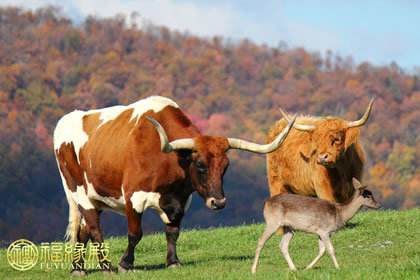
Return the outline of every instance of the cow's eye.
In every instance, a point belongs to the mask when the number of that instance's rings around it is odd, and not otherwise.
[[[332,146],[333,146],[336,140],[336,138],[335,137],[331,135],[330,137],[331,145]]]
[[[341,139],[339,138],[334,138],[332,141],[331,145],[340,145],[341,143]]]

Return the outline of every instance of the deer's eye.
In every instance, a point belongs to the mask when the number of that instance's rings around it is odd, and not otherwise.
[[[372,193],[368,190],[364,190],[362,194],[363,197],[366,198],[371,198],[373,196]]]

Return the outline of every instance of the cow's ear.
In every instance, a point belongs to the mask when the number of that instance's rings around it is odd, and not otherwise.
[[[192,151],[188,149],[182,149],[175,151],[179,157],[187,160],[191,160],[192,155]]]
[[[345,139],[345,149],[346,149],[352,145],[352,144],[356,143],[357,139],[359,138],[360,130],[358,127],[353,127],[355,128],[349,128],[346,130]]]
[[[176,150],[175,153],[177,154],[178,158],[178,162],[182,168],[188,168],[192,161],[192,151],[187,149],[179,149],[181,150]]]

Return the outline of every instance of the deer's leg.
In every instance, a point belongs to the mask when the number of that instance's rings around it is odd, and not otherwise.
[[[267,224],[264,232],[260,238],[257,246],[254,261],[251,270],[253,274],[256,273],[259,258],[261,251],[263,248],[266,242],[274,233],[277,230],[278,226],[273,224]]]
[[[338,263],[335,256],[335,252],[330,238],[329,235],[322,237],[322,240],[324,243],[328,253],[331,257],[336,268],[338,269],[339,267]]]
[[[305,269],[309,269],[313,267],[319,260],[323,255],[325,252],[325,246],[322,240],[319,237],[319,253],[315,258]]]
[[[280,249],[289,266],[290,270],[296,270],[296,268],[289,254],[288,249],[289,243],[293,236],[293,232],[289,229],[290,228],[284,227],[284,230],[285,232],[281,241],[280,242]]]

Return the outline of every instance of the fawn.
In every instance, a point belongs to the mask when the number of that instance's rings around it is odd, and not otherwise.
[[[288,250],[289,243],[293,236],[293,229],[316,234],[319,236],[319,253],[306,269],[312,268],[324,254],[326,249],[331,257],[336,268],[339,268],[335,255],[333,246],[330,239],[330,235],[345,225],[346,222],[354,216],[359,209],[363,206],[376,209],[381,206],[376,202],[371,191],[367,190],[355,177],[352,181],[355,191],[349,202],[342,204],[332,202],[312,197],[290,194],[282,194],[274,196],[266,200],[264,207],[264,216],[266,223],[266,227],[264,232],[259,240],[254,261],[252,267],[252,273],[256,272],[259,257],[260,253],[266,242],[280,227],[284,227],[284,234],[280,244],[280,249],[288,264],[291,270],[297,270],[290,257]]]

